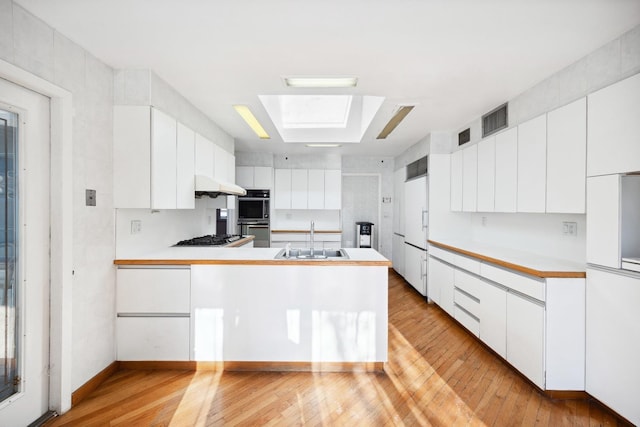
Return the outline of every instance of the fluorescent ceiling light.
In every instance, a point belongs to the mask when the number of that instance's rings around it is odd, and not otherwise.
[[[234,105],[233,107],[237,112],[245,121],[257,135],[262,139],[270,139],[270,137],[262,126],[257,119],[246,105]]]
[[[314,148],[332,148],[339,147],[342,145],[340,144],[306,144],[307,147]]]
[[[352,95],[284,95],[279,97],[282,116],[282,126],[286,129],[310,129],[333,128],[346,128],[351,106]]]
[[[395,113],[377,137],[376,139],[384,139],[388,137],[388,136],[400,123],[409,113],[415,106],[401,106]]]
[[[355,87],[358,81],[357,77],[284,77],[284,81],[287,87],[302,88],[336,88]]]

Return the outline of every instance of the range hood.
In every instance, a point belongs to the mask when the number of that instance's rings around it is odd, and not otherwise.
[[[220,195],[246,195],[246,190],[237,185],[216,180],[204,175],[195,175],[195,196],[198,198],[205,196],[214,198]]]

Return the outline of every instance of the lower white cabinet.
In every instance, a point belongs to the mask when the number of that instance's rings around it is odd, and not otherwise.
[[[177,267],[137,267],[117,269],[116,300],[116,328],[117,360],[128,361],[152,361],[156,360],[173,361],[189,360],[190,306],[190,269]]]
[[[392,259],[393,267],[396,272],[402,276],[406,275],[405,274],[404,264],[405,262],[404,257],[405,247],[404,240],[404,236],[394,233],[392,240]]]
[[[404,277],[406,281],[418,291],[421,295],[425,296],[427,295],[426,290],[426,251],[405,243],[405,273]]]
[[[586,311],[587,315],[586,358],[586,391],[636,425],[640,425],[640,406],[638,402],[637,388],[640,383],[640,370],[638,366],[638,354],[640,354],[640,311],[637,306],[640,299],[640,275],[625,275],[597,269],[587,269]]]
[[[493,283],[481,281],[479,296],[481,302],[480,307],[480,338],[497,353],[504,358],[506,358],[506,334],[507,312],[507,290]]]
[[[453,317],[454,301],[454,268],[450,265],[431,256],[429,258],[428,272],[429,298],[432,300]]]
[[[510,292],[506,296],[506,359],[511,364],[539,387],[545,389],[544,372],[544,305],[538,301]]]

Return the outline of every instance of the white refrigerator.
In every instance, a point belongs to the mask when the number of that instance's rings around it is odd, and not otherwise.
[[[427,297],[427,247],[428,225],[428,201],[427,188],[428,176],[422,176],[405,182],[405,192],[404,196],[405,202],[405,237],[404,241],[405,245],[405,273],[404,278],[422,295]]]

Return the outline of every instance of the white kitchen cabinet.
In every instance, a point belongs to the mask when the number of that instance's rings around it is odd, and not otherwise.
[[[640,275],[625,275],[594,269],[587,269],[586,307],[586,391],[593,396],[635,424],[640,425],[640,406],[638,402],[637,386],[640,382],[640,369],[638,369],[638,354],[640,354],[640,311],[637,306],[640,299]]]
[[[423,176],[412,180],[405,182],[405,242],[406,242],[423,249],[427,247],[428,212],[427,183],[427,177]]]
[[[151,112],[151,124],[152,128],[151,135],[151,207],[157,209],[176,209],[176,176],[175,171],[177,170],[176,155],[177,123],[175,119],[152,107]]]
[[[308,209],[308,169],[291,169],[291,209]]]
[[[191,209],[195,208],[195,199],[194,195],[195,187],[195,132],[181,123],[177,123],[177,147],[176,160],[177,164],[176,183],[176,207],[179,209]]]
[[[394,192],[393,215],[393,232],[398,234],[404,237],[404,223],[405,219],[404,216],[405,204],[404,195],[405,193],[404,186],[406,175],[406,168],[400,168],[394,172]]]
[[[245,166],[236,166],[236,184],[243,188],[256,189],[271,189],[273,186],[273,167]]]
[[[450,209],[454,212],[461,212],[463,208],[463,150],[459,150],[451,153],[451,179],[450,177],[451,190]]]
[[[506,360],[540,388],[545,389],[544,364],[544,305],[537,301],[513,292],[508,292],[506,298]]]
[[[254,166],[236,166],[236,176],[235,180],[236,184],[245,189],[249,188],[250,189],[254,188]]]
[[[404,236],[394,233],[392,237],[392,262],[394,270],[403,277],[405,274],[405,259],[404,255],[405,249]]]
[[[214,159],[215,153],[215,144],[205,137],[197,133],[196,132],[195,145],[195,165],[196,175],[202,175],[211,178],[215,178],[215,163]]]
[[[494,212],[495,208],[495,137],[491,136],[479,142],[477,146],[477,212]]]
[[[637,143],[640,133],[640,73],[597,91],[588,96],[587,143],[587,175],[592,176],[640,171],[640,144]]]
[[[496,135],[495,140],[495,212],[516,212],[517,203],[518,155],[518,128],[512,128]]]
[[[517,212],[525,212],[544,213],[546,209],[546,127],[546,115],[541,115],[518,126],[517,175]]]
[[[454,317],[454,268],[450,265],[430,255],[428,268],[429,298],[431,299],[450,315]]]
[[[325,209],[325,171],[321,169],[308,169],[308,209]]]
[[[184,361],[189,360],[190,310],[191,303],[190,286],[190,269],[177,267],[166,268],[155,267],[153,268],[118,268],[116,275],[116,346],[117,360],[133,361],[138,360],[152,361],[157,360]]]
[[[427,295],[426,284],[427,269],[426,260],[426,251],[405,243],[405,273],[404,277],[407,282],[418,291],[421,295],[425,296]]]
[[[214,144],[214,177],[219,181],[229,183],[235,183],[235,156],[217,145]]]
[[[291,209],[292,189],[291,191],[292,179],[291,169],[275,169],[275,180],[274,209]]]
[[[620,268],[621,262],[621,211],[620,207],[621,175],[606,175],[587,178],[587,208],[586,221],[587,249],[586,258],[589,263],[615,268]]]
[[[338,210],[342,209],[342,174],[340,169],[328,169],[324,171],[324,209],[334,210]]]
[[[582,98],[570,104],[549,112],[547,116],[547,170],[546,193],[546,213],[585,213],[586,179],[586,114],[586,98]]]
[[[506,289],[495,284],[484,281],[480,281],[479,292],[479,298],[481,302],[480,309],[480,326],[479,337],[484,342],[498,354],[506,359],[506,338],[507,310],[506,303],[507,293]]]
[[[462,150],[463,154],[463,188],[462,186],[463,195],[462,210],[466,212],[477,212],[477,179],[478,157],[478,149],[477,145],[473,145]]]

